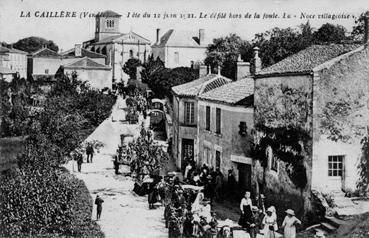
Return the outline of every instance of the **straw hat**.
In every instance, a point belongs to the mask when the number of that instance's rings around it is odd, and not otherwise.
[[[271,208],[270,206],[267,210],[267,212],[272,212],[273,214],[274,210],[272,207]]]
[[[291,209],[287,209],[285,212],[290,215],[293,216],[295,216],[295,214],[293,210]]]

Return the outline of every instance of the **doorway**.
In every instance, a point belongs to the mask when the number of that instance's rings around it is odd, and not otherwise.
[[[250,191],[251,193],[251,165],[247,164],[238,164],[239,180],[239,182],[238,182],[241,195],[242,195],[246,192],[244,191]]]

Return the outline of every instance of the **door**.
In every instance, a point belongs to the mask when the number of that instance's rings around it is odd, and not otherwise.
[[[332,156],[328,156],[328,186],[330,190],[340,191],[345,188],[344,187],[344,170],[345,172],[344,163],[344,155],[336,155]]]
[[[194,140],[190,139],[182,139],[182,161],[181,165],[183,170],[186,165],[186,161],[195,159],[194,158]]]
[[[247,164],[240,164],[238,165],[239,177],[239,182],[240,195],[242,195],[246,192],[244,191],[250,191],[251,193],[251,165]]]

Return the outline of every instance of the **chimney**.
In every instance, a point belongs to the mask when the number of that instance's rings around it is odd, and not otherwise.
[[[369,39],[369,16],[367,15],[365,15],[364,18],[364,37],[363,44],[367,44]]]
[[[208,66],[207,66],[203,64],[199,65],[199,78],[206,76],[208,74],[208,70],[209,70]]]
[[[160,42],[159,43],[160,39],[160,28],[157,28],[156,31],[156,43],[159,44]]]
[[[239,55],[237,62],[237,67],[236,76],[236,80],[240,80],[240,79],[248,77],[250,74],[250,64],[249,62],[245,62],[241,59],[241,55]]]
[[[203,29],[199,29],[199,45],[200,45],[204,44],[205,34],[205,30]]]
[[[82,55],[82,44],[75,44],[75,57],[81,57]]]
[[[260,48],[259,47],[255,47],[253,48],[254,52],[254,68],[253,72],[254,74],[258,73],[261,69],[261,60],[259,56],[259,52]]]

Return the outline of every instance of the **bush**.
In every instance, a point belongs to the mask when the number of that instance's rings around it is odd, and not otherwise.
[[[92,204],[92,200],[89,195],[88,191],[83,182],[75,178],[71,175],[60,170],[53,172],[50,170],[34,171],[23,175],[19,173],[12,176],[7,176],[1,180],[0,187],[0,199],[2,202],[0,205],[0,236],[13,237],[36,236],[48,236],[53,237],[61,235],[84,237],[104,237],[96,223],[91,221]]]

